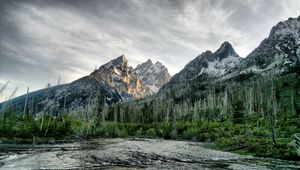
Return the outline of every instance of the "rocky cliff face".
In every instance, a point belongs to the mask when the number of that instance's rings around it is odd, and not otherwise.
[[[139,65],[134,69],[134,72],[137,76],[149,89],[149,93],[151,94],[155,94],[159,89],[161,87],[166,83],[168,82],[171,77],[171,76],[168,71],[168,70],[162,63],[158,62],[157,61],[154,65],[150,59],[149,58],[146,62]]]
[[[239,67],[240,70],[249,71],[256,73],[281,73],[286,71],[300,64],[299,62],[300,50],[300,17],[296,18],[290,18],[286,21],[280,22],[275,26],[272,29],[268,37],[262,41],[260,45],[252,52],[249,54]]]
[[[186,65],[183,70],[182,70],[171,79],[170,82],[179,82],[192,80],[200,76],[214,77],[215,78],[221,77],[226,74],[230,72],[231,69],[237,66],[242,59],[235,51],[230,43],[226,42],[224,42],[220,47],[220,48],[213,53],[211,51],[207,51],[201,54],[193,60]]]
[[[128,65],[128,59],[123,55],[103,65],[98,69],[91,73],[91,77],[92,77],[101,82],[109,88],[116,89],[122,97],[124,99],[133,97],[134,98],[141,98],[150,95],[155,94],[161,86],[168,82],[171,76],[170,75],[167,68],[159,62],[153,64],[150,59],[143,63],[139,65],[134,69]]]
[[[148,89],[146,85],[135,75],[133,68],[128,65],[128,61],[126,57],[123,55],[103,65],[98,69],[93,72],[92,72],[90,76],[94,78],[98,81],[104,84],[106,87],[117,90],[118,92],[122,97],[124,99],[132,97],[137,98],[145,97],[147,94]]]

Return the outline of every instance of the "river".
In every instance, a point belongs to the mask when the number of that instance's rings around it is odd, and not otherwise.
[[[96,139],[87,141],[61,144],[34,145],[24,145],[0,144],[0,169],[89,169],[177,169],[260,169],[300,169],[300,163],[285,161],[274,159],[266,159],[247,156],[205,148],[203,143],[199,142],[166,140],[158,139],[127,138],[125,139],[116,138],[112,139]]]

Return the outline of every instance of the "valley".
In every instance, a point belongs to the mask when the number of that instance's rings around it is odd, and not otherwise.
[[[206,50],[186,64],[184,68],[172,77],[167,68],[160,62],[153,63],[150,59],[134,68],[129,65],[127,57],[122,55],[101,65],[88,75],[68,83],[51,86],[13,98],[13,94],[5,101],[0,104],[0,168],[9,169],[20,168],[32,169],[51,168],[104,168],[127,169],[135,168],[162,169],[171,169],[177,167],[183,167],[189,169],[299,169],[300,156],[300,16],[277,23],[272,29],[269,35],[245,58],[240,57],[230,43],[225,40],[216,51]],[[5,90],[6,84],[1,88],[1,92]]]

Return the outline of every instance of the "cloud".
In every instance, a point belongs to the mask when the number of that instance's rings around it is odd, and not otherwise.
[[[179,0],[155,0],[151,1],[143,0],[71,0],[55,0],[47,1],[32,0],[26,1],[17,0],[13,1],[0,1],[0,84],[10,79],[11,85],[9,92],[16,86],[20,87],[18,95],[25,93],[28,85],[33,90],[45,87],[48,82],[55,84],[60,74],[64,83],[70,82],[76,79],[89,74],[95,68],[122,54],[128,55],[129,63],[134,66],[150,58],[164,63],[173,75],[187,63],[205,50],[215,51],[223,41],[230,41],[240,55],[244,57],[260,43],[267,35],[274,24],[289,17],[297,17],[300,7],[299,1],[293,0],[272,1],[248,0],[241,1],[235,0],[189,0],[185,1]]]

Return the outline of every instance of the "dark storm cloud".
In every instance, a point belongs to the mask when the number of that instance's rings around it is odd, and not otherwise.
[[[282,20],[299,15],[300,3],[296,0],[276,1],[266,0],[262,1],[258,0],[203,0],[199,1],[193,0],[92,0],[36,0],[20,1],[0,1],[0,85],[10,79],[13,89],[17,84],[20,88],[19,94],[24,93],[27,85],[34,89],[45,87],[48,82],[55,84],[60,74],[64,82],[69,82],[90,73],[93,69],[122,54],[126,54],[131,65],[136,65],[148,58],[160,61],[167,65],[172,74],[176,73],[189,61],[205,50],[216,50],[223,41],[230,41],[240,55],[245,56],[265,38],[273,25]]]

